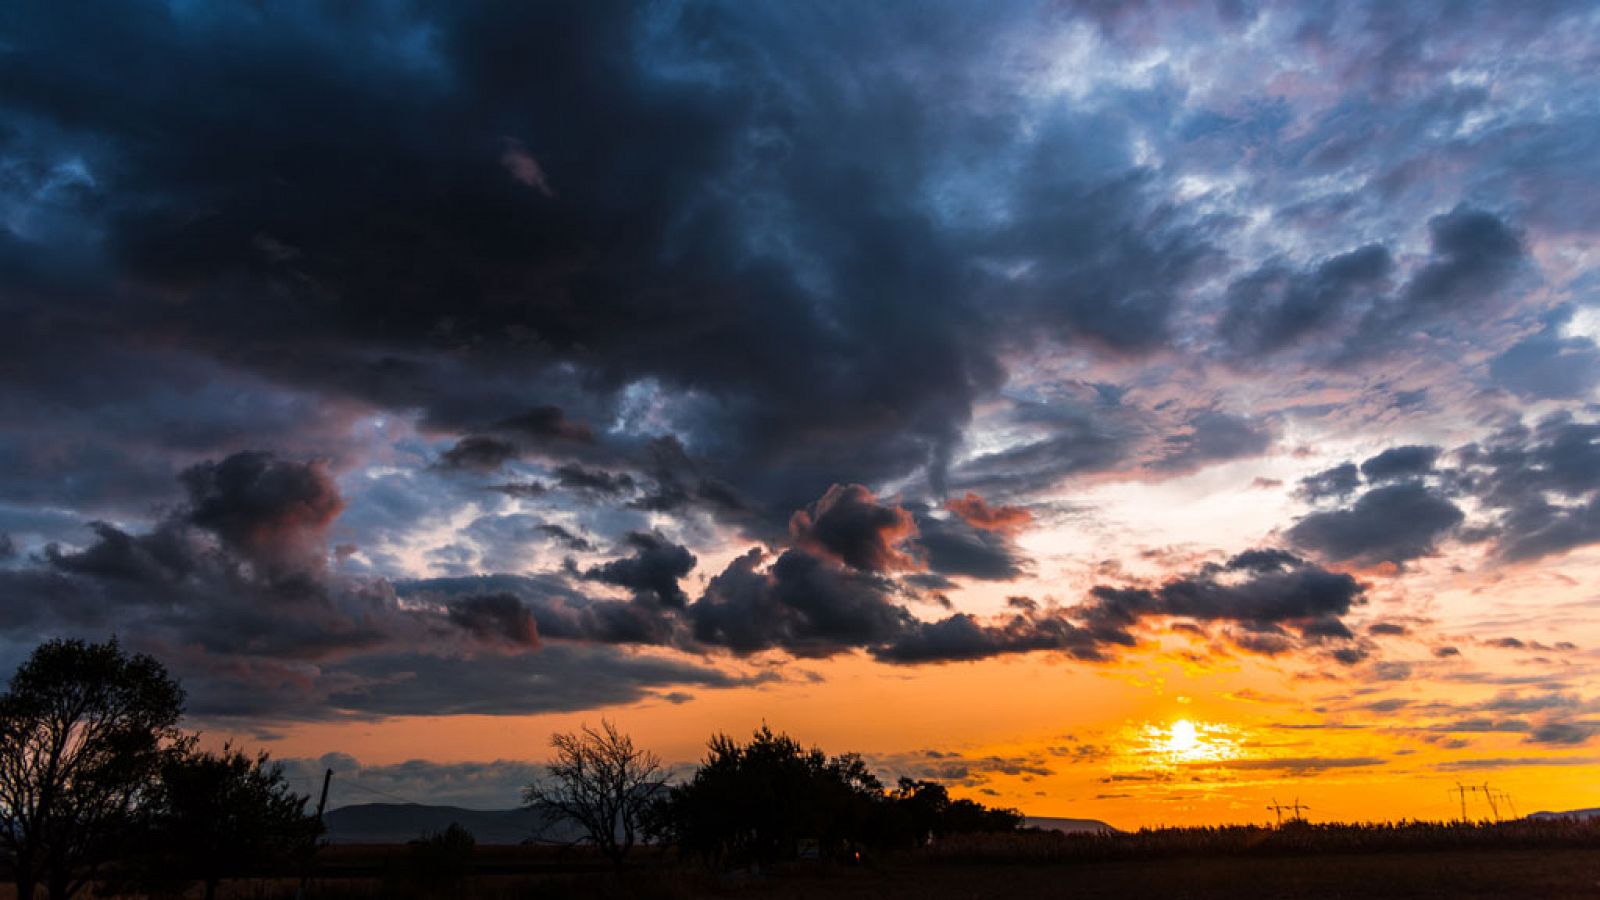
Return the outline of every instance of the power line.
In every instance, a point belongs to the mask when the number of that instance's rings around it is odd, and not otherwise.
[[[404,803],[416,805],[428,805],[416,800],[371,787],[366,786],[347,777],[341,779],[341,786],[352,787],[371,794]]]

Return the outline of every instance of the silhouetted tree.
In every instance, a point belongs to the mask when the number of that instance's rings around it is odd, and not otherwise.
[[[687,783],[673,787],[654,812],[653,829],[677,842],[681,850],[715,864],[766,864],[796,855],[801,839],[816,839],[823,852],[833,854],[870,836],[877,804],[883,797],[882,787],[858,755],[829,758],[818,748],[804,749],[795,739],[762,726],[745,745],[721,733],[710,740],[707,757]]]
[[[105,643],[55,639],[39,646],[12,677],[9,691],[0,698],[0,847],[13,869],[18,898],[29,900],[42,880],[52,900],[68,900],[93,877],[98,868],[127,843],[136,809],[151,793],[164,758],[190,744],[176,727],[182,712],[183,692],[160,663],[148,656],[126,654],[115,640]]]
[[[471,831],[453,821],[445,830],[425,835],[408,843],[406,850],[385,872],[383,896],[402,897],[462,897],[463,883],[471,873],[476,841]]]
[[[823,855],[850,858],[861,848],[905,848],[919,845],[932,836],[967,831],[1014,831],[1023,819],[1015,810],[991,809],[970,800],[951,800],[945,787],[936,782],[901,779],[895,791],[887,792],[857,753],[828,757],[820,748],[805,749],[799,742],[764,725],[747,744],[719,734],[709,741],[708,754],[688,782],[672,787],[651,811],[651,831],[678,844],[680,851],[715,865],[767,864],[796,856],[802,839],[816,840]]]
[[[525,805],[553,813],[558,819],[573,822],[619,868],[638,838],[648,806],[663,783],[661,763],[656,754],[639,749],[609,721],[603,719],[599,730],[584,725],[579,732],[554,734],[551,739],[556,759],[546,766],[548,776],[529,785],[524,792]]]
[[[193,752],[169,754],[160,767],[160,777],[150,808],[151,860],[164,880],[184,884],[201,881],[206,900],[213,900],[221,878],[280,867],[313,850],[323,825],[305,811],[307,797],[293,793],[280,767],[271,764],[265,752],[253,757],[227,746],[220,753]]]

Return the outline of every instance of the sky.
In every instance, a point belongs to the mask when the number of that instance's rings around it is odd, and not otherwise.
[[[388,798],[508,808],[548,754],[549,735],[607,718],[684,772],[716,732],[744,735],[764,723],[833,752],[860,751],[881,775],[944,779],[956,794],[1045,816],[1097,817],[1120,827],[1271,820],[1268,803],[1305,802],[1313,819],[1446,818],[1467,804],[1469,816],[1600,806],[1600,39],[1593,3],[925,2],[169,3],[9,5],[0,18],[0,670],[49,637],[118,638],[182,678],[193,728],[274,754],[306,790],[331,765],[335,805]]]

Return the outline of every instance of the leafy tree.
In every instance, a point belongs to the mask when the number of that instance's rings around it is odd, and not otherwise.
[[[554,761],[547,766],[547,777],[529,785],[524,792],[525,806],[553,812],[558,819],[574,822],[614,865],[620,867],[642,831],[647,808],[663,782],[663,770],[656,754],[639,749],[609,721],[603,719],[599,730],[584,725],[579,732],[553,734]]]
[[[160,768],[160,777],[151,805],[151,859],[167,879],[181,883],[202,882],[205,900],[213,900],[221,878],[282,866],[312,851],[323,825],[305,812],[307,797],[293,793],[280,767],[271,764],[265,752],[254,757],[226,745],[220,753],[192,752],[169,754]]]
[[[52,900],[68,900],[93,878],[99,867],[125,846],[138,806],[150,796],[165,759],[191,742],[177,730],[184,693],[159,662],[148,656],[126,654],[114,639],[104,644],[55,639],[39,646],[12,677],[9,691],[0,697],[0,850],[12,868],[19,898],[30,900],[41,881]]]
[[[404,854],[385,870],[384,895],[396,897],[462,897],[463,883],[471,873],[476,841],[471,832],[458,823],[452,822],[445,830],[427,834],[408,843]]]
[[[767,864],[796,855],[801,839],[816,839],[823,853],[836,854],[869,837],[883,788],[858,755],[829,758],[819,748],[804,749],[795,739],[762,726],[745,745],[724,734],[711,738],[706,759],[687,783],[673,787],[654,813],[655,830],[677,841],[681,850],[716,864]]]
[[[819,748],[806,749],[795,739],[764,726],[745,744],[721,734],[710,739],[706,758],[687,783],[673,786],[652,810],[652,832],[677,842],[681,851],[716,865],[768,864],[797,856],[802,840],[816,840],[820,851],[833,858],[852,856],[861,849],[911,848],[931,837],[965,831],[1014,831],[1023,820],[1019,812],[992,809],[968,800],[951,800],[945,787],[936,782],[901,779],[895,791],[887,792],[858,754],[829,757]]]

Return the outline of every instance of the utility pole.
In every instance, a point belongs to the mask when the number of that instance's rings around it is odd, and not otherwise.
[[[1287,810],[1292,812],[1291,822],[1304,820],[1300,812],[1310,810],[1309,806],[1300,803],[1297,796],[1293,804],[1279,804],[1274,797],[1273,802],[1265,808],[1274,811],[1277,817],[1277,825],[1281,828],[1283,824],[1283,812]]]
[[[1486,781],[1481,788],[1496,824],[1501,821],[1497,800],[1488,783]]]
[[[1458,782],[1454,792],[1459,796],[1461,808],[1461,821],[1466,824],[1469,821],[1467,811],[1465,797],[1468,789]]]
[[[318,823],[322,824],[334,769],[330,768],[326,769],[317,809],[316,816]],[[308,887],[312,864],[312,854],[308,852],[303,866],[300,884],[295,895],[295,900],[304,900]]]
[[[1295,816],[1295,820],[1305,821],[1301,811],[1309,811],[1311,807],[1300,804],[1297,796],[1294,803],[1290,807],[1294,812]]]

